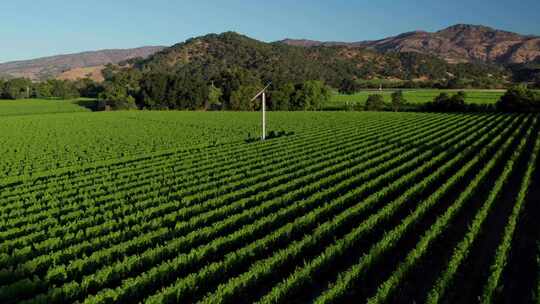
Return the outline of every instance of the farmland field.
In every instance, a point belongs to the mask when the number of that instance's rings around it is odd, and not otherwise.
[[[245,140],[259,135],[259,114],[235,112],[127,112],[26,115],[3,115],[0,125],[0,303],[355,303],[359,302],[380,303],[525,303],[535,301],[540,290],[540,232],[536,222],[540,212],[540,115],[387,113],[365,112],[269,112],[269,130],[287,132],[266,142]]]
[[[93,104],[91,99],[78,99],[66,101],[64,100],[31,99],[26,100],[0,100],[0,117],[18,115],[44,114],[61,113],[84,112],[90,111],[90,109],[84,106]]]
[[[394,90],[386,90],[382,91],[372,90],[367,90],[352,95],[342,94],[334,94],[330,101],[329,106],[337,106],[345,103],[354,104],[359,104],[363,105],[367,99],[369,95],[376,94],[381,94],[384,98],[385,102],[391,102],[391,95]],[[435,97],[444,92],[451,95],[456,93],[461,90],[448,90],[426,89],[404,89],[403,92],[404,98],[410,103],[419,104],[433,101]],[[466,102],[474,104],[495,104],[505,92],[504,90],[463,90],[466,94]]]

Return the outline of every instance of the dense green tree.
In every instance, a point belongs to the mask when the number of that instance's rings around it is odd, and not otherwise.
[[[79,92],[75,86],[73,82],[64,80],[49,80],[51,87],[51,93],[53,97],[56,97],[62,99],[70,99],[80,97]]]
[[[461,91],[451,96],[447,93],[444,92],[438,95],[432,102],[425,105],[425,107],[428,111],[443,112],[463,112],[468,110],[468,106],[465,102],[466,96],[465,92]]]
[[[255,95],[262,89],[261,86],[251,85],[242,85],[236,90],[232,92],[230,99],[229,110],[242,111],[249,111],[260,110],[261,99],[252,100]]]
[[[177,75],[170,75],[167,90],[167,100],[170,109],[187,109],[189,110],[206,109],[206,103],[209,97],[209,88],[201,75],[193,74],[194,75],[176,74]]]
[[[407,103],[407,102],[404,97],[403,92],[400,90],[396,91],[394,91],[391,95],[391,102],[392,110],[395,111],[399,111],[403,106],[403,105]]]
[[[380,111],[384,110],[385,106],[384,102],[384,98],[382,95],[378,94],[371,94],[373,95],[369,95],[366,101],[365,106],[365,110],[368,111]]]
[[[233,106],[232,96],[233,92],[237,91],[243,86],[248,87],[261,86],[260,80],[255,74],[248,70],[244,68],[236,67],[238,68],[227,69],[222,71],[220,75],[216,77],[215,81],[215,85],[222,90],[222,100],[226,109],[233,109],[236,105]]]
[[[538,95],[533,90],[528,89],[526,85],[516,85],[508,90],[500,99],[497,104],[498,110],[506,112],[535,112],[540,111],[540,99]]]
[[[269,92],[269,97],[271,105],[270,108],[276,111],[288,111],[290,108],[291,100],[295,92],[295,86],[291,83],[286,83],[279,87],[274,89]]]
[[[467,81],[461,78],[451,78],[447,83],[447,88],[450,89],[463,89],[467,87]]]
[[[103,110],[114,109],[112,110],[132,109],[136,109],[135,98],[128,93],[127,87],[116,84],[112,82],[107,82],[104,86],[104,90],[99,95],[99,107]]]
[[[353,94],[359,91],[361,88],[359,83],[353,79],[349,78],[344,78],[341,82],[339,88],[339,92],[343,94]]]
[[[209,88],[208,100],[207,109],[215,110],[222,109],[222,101],[221,99],[223,94],[221,89],[217,87],[212,84]]]
[[[85,78],[77,80],[74,83],[75,87],[79,92],[80,96],[84,97],[93,98],[97,98],[99,95],[104,89],[102,85],[93,80],[89,78]]]
[[[168,75],[160,73],[152,73],[144,76],[140,84],[141,105],[146,108],[168,108],[167,99],[168,81],[169,83]],[[127,92],[127,86],[126,89]]]
[[[291,98],[290,107],[291,110],[319,110],[323,104],[327,103],[331,96],[331,91],[329,87],[325,85],[323,81],[306,81],[296,86],[295,91]]]
[[[31,92],[32,84],[30,80],[23,78],[14,78],[16,79],[11,79],[5,82],[3,92],[3,97],[9,99],[16,99],[27,98],[31,97]]]
[[[4,79],[0,78],[0,99],[5,98],[4,95],[4,90],[6,82]]]
[[[54,95],[52,93],[53,87],[53,86],[50,81],[44,81],[34,85],[34,97],[39,98],[50,98]]]

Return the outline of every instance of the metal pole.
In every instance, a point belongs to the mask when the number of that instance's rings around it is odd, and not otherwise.
[[[266,96],[264,91],[262,94],[262,140],[265,140],[266,138],[266,100]]]

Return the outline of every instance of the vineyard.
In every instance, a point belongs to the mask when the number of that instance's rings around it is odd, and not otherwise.
[[[78,100],[67,100],[69,101],[59,100],[28,99],[26,100],[0,100],[0,117],[19,115],[47,114],[58,113],[86,112],[91,110],[88,107],[94,104],[95,102],[91,100],[80,99]]]
[[[269,129],[283,135],[263,142],[245,140],[259,135],[258,113],[210,112],[138,112],[5,115],[0,122],[0,303],[462,303],[540,303],[540,231],[536,222],[540,214],[540,116],[529,114],[452,114],[349,112],[339,113],[268,113]]]

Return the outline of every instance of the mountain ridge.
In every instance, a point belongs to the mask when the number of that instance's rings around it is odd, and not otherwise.
[[[373,49],[382,52],[415,52],[437,56],[444,59],[450,63],[470,62],[477,61],[502,64],[518,64],[530,62],[540,59],[540,36],[532,35],[523,35],[516,33],[492,28],[487,26],[466,24],[456,24],[435,32],[420,31],[405,32],[398,35],[376,40],[353,42],[330,42],[302,39],[285,39],[277,42],[291,45],[308,47],[323,46],[331,46],[335,45]]]
[[[445,65],[437,69],[437,65],[462,63],[496,65],[502,67],[531,63],[536,64],[540,63],[540,36],[524,35],[480,25],[457,24],[435,32],[428,32],[420,30],[402,33],[398,35],[377,40],[350,42],[331,41],[327,42],[304,39],[286,39],[269,43],[231,32],[195,37],[169,47],[159,46],[152,46],[129,49],[111,49],[45,57],[31,60],[16,61],[0,64],[0,77],[26,77],[35,81],[51,78],[74,80],[80,78],[89,77],[97,81],[103,81],[102,70],[108,64],[112,64],[150,62],[143,59],[152,58],[160,65],[185,65],[195,60],[206,64],[197,67],[204,72],[209,67],[217,68],[230,62],[235,62],[249,69],[262,69],[263,74],[273,69],[270,64],[260,64],[265,60],[290,72],[296,74],[291,69],[304,70],[305,77],[326,78],[321,76],[322,71],[337,74],[331,77],[336,78],[339,73],[371,78],[376,77],[409,79],[453,76],[458,69]],[[488,76],[493,69],[485,69],[481,67],[473,67],[476,77],[484,72]],[[244,62],[237,61],[237,56],[244,57]],[[228,42],[235,42],[237,47],[231,47]],[[300,47],[287,50],[286,46]],[[144,60],[132,60],[140,57]]]
[[[50,56],[27,60],[22,60],[0,63],[0,76],[17,77],[24,77],[33,80],[40,80],[59,77],[64,79],[81,78],[87,76],[76,72],[81,71],[91,70],[92,78],[97,78],[101,77],[100,72],[104,65],[111,63],[116,64],[131,59],[140,57],[145,58],[165,48],[164,46],[143,46],[143,47],[123,49],[108,49]]]

